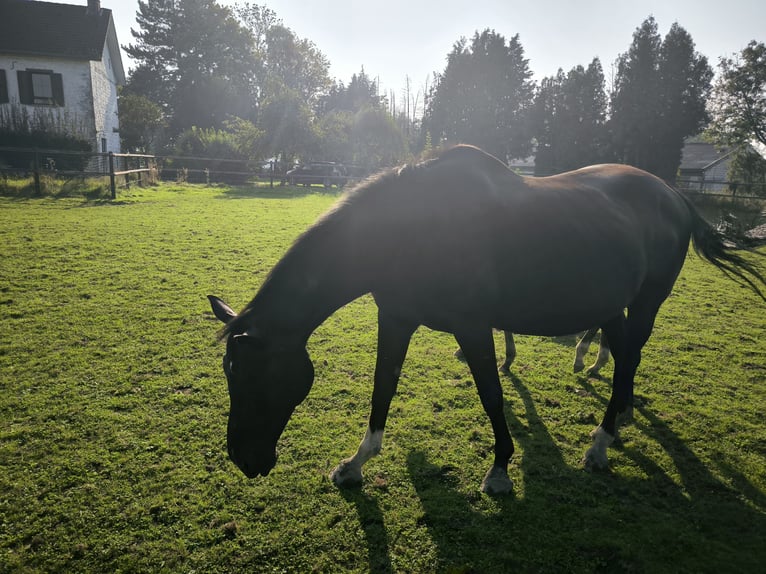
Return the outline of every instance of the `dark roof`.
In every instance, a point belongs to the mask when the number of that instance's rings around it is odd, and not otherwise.
[[[683,148],[680,169],[685,170],[704,170],[721,161],[730,155],[733,150],[727,147],[717,147],[713,144],[704,142],[691,142],[687,141]]]
[[[25,0],[0,0],[0,53],[61,57],[82,60],[101,60],[111,17],[111,10],[101,8],[98,13],[88,14],[86,5],[71,5]]]

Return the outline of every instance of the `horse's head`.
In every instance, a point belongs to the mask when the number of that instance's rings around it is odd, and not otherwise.
[[[267,475],[276,463],[276,444],[294,410],[304,399],[312,386],[314,374],[312,363],[303,344],[292,345],[279,341],[272,341],[251,330],[241,334],[229,334],[222,366],[227,377],[230,402],[227,438],[228,453],[232,461],[250,478],[260,475]],[[214,315],[227,324],[236,314],[220,299],[209,296]]]

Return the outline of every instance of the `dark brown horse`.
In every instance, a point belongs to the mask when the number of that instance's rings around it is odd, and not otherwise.
[[[268,474],[276,462],[276,444],[295,407],[304,400],[313,383],[313,367],[305,346],[310,335],[335,310],[365,293],[372,293],[378,307],[378,350],[368,430],[356,454],[338,465],[330,476],[338,485],[361,482],[363,464],[380,451],[386,419],[412,333],[421,325],[454,334],[466,358],[495,437],[494,462],[481,485],[484,492],[506,492],[513,488],[506,469],[514,448],[506,422],[491,329],[524,334],[558,336],[600,326],[607,335],[615,364],[611,397],[601,424],[592,434],[594,442],[583,457],[586,468],[607,466],[607,449],[617,432],[617,417],[631,406],[634,375],[660,305],[667,298],[684,262],[691,238],[700,256],[755,288],[765,281],[753,265],[725,248],[721,239],[684,197],[647,172],[621,165],[601,165],[547,178],[518,177],[497,159],[472,146],[457,146],[426,162],[386,173],[357,187],[303,234],[273,269],[254,298],[239,315],[217,297],[209,297],[215,315],[225,323],[226,351],[223,361],[230,397],[228,445],[229,456],[248,477]]]

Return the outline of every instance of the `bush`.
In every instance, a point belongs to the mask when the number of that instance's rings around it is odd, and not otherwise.
[[[180,135],[176,143],[176,155],[190,157],[190,159],[176,158],[172,163],[172,168],[188,170],[188,177],[190,182],[201,182],[213,180],[229,183],[242,183],[248,179],[248,164],[255,159],[260,132],[251,122],[236,118],[227,122],[224,130],[193,127]]]
[[[19,152],[0,151],[0,165],[17,169],[32,169],[34,162],[32,149],[55,150],[63,153],[46,153],[44,161],[50,170],[75,171],[84,170],[90,158],[88,154],[93,152],[92,143],[82,128],[66,114],[57,114],[50,110],[29,112],[27,108],[15,104],[0,110],[0,139],[6,147],[25,148],[31,150]]]

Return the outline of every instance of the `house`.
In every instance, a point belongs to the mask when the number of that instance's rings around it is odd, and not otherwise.
[[[0,111],[17,106],[32,115],[39,113],[52,113],[61,121],[71,122],[94,143],[94,150],[100,152],[120,152],[117,93],[118,87],[126,81],[111,10],[102,8],[99,0],[87,0],[87,5],[70,5],[28,0],[0,0]]]
[[[679,186],[695,191],[706,191],[710,192],[725,191],[729,190],[728,175],[729,165],[736,148],[726,147],[718,147],[711,143],[691,140],[686,141],[683,149],[678,181]]]

